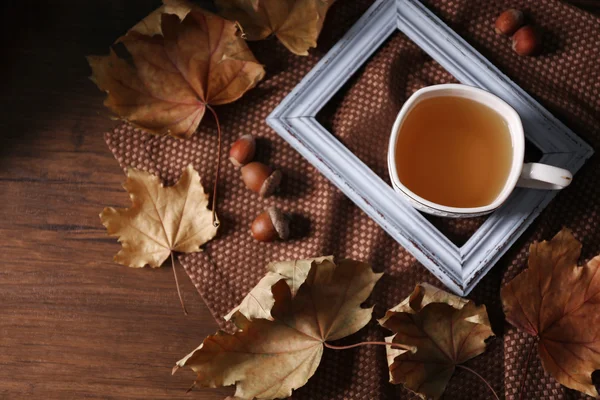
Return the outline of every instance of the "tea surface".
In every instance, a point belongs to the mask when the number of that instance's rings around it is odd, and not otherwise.
[[[493,202],[503,188],[510,171],[512,162],[512,144],[508,125],[502,116],[487,106],[466,98],[446,96],[423,100],[410,111],[400,128],[395,154],[398,175],[401,182],[411,191],[423,198],[444,206],[467,208],[485,206]]]

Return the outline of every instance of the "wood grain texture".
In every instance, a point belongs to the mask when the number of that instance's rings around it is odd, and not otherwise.
[[[113,263],[112,258],[119,248],[114,238],[108,238],[98,216],[104,206],[128,206],[130,200],[121,186],[124,175],[104,142],[103,133],[116,124],[107,117],[102,105],[103,95],[88,79],[90,72],[84,57],[88,54],[105,54],[113,40],[161,2],[157,1],[63,1],[42,2],[10,0],[1,4],[4,54],[0,66],[3,76],[0,93],[0,186],[0,233],[4,260],[0,269],[0,399],[72,399],[91,398],[114,399],[223,399],[229,391],[196,390],[185,395],[195,376],[186,370],[171,377],[171,369],[175,362],[199,345],[202,339],[216,330],[216,324],[181,267],[179,273],[183,293],[190,315],[184,316],[180,307],[170,266],[156,270],[127,268]]]

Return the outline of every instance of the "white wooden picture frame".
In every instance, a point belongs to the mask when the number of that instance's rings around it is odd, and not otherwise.
[[[458,247],[404,200],[385,182],[341,143],[316,120],[316,114],[397,28],[404,33],[458,80],[462,83],[482,88],[502,98],[518,111],[522,119],[527,139],[540,149],[543,154],[541,162],[569,169],[574,175],[593,153],[593,149],[507,77],[417,0],[378,0],[267,118],[268,124],[339,188],[450,289],[460,295],[466,295],[491,268],[555,196],[557,192],[526,189],[516,189],[504,206],[494,212],[465,244]]]

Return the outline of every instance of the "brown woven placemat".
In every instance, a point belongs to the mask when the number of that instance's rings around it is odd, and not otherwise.
[[[368,261],[385,275],[374,291],[375,316],[380,317],[386,309],[404,299],[418,282],[440,283],[408,253],[267,126],[264,119],[371,4],[372,0],[339,0],[331,9],[317,48],[307,57],[292,56],[274,39],[250,44],[257,58],[266,66],[267,78],[238,102],[217,108],[223,128],[225,150],[240,134],[253,133],[258,139],[257,159],[281,169],[286,174],[279,195],[263,200],[243,187],[239,172],[223,159],[218,211],[222,224],[218,237],[206,245],[206,252],[180,257],[184,267],[218,322],[257,283],[269,261],[310,257],[330,254]],[[556,0],[429,0],[429,7],[498,67],[543,104],[596,149],[600,146],[600,19]],[[468,297],[487,306],[497,337],[491,341],[487,352],[466,364],[481,373],[505,399],[516,398],[530,339],[503,323],[499,292],[501,286],[525,268],[528,246],[535,240],[549,239],[563,226],[571,227],[584,246],[584,260],[600,252],[600,164],[594,156],[577,175],[571,187],[558,195],[522,237],[479,284]],[[422,86],[452,81],[452,77],[401,33],[394,34],[317,117],[325,126],[386,181],[385,151],[390,127],[405,98]],[[140,168],[161,176],[167,183],[173,183],[186,165],[193,162],[207,188],[212,186],[216,160],[216,131],[214,122],[207,116],[196,135],[188,141],[148,135],[123,124],[105,136],[107,143],[122,167]],[[419,398],[400,387],[389,384],[384,348],[362,348],[345,351],[326,350],[320,367],[307,385],[294,393],[294,399],[414,399]],[[521,58],[512,53],[509,40],[493,33],[493,20],[501,11],[511,7],[522,8],[543,31],[544,52],[536,58]],[[254,217],[269,205],[277,205],[293,216],[292,240],[282,243],[262,244],[251,239],[248,229]],[[536,356],[530,364],[525,399],[576,399],[586,397],[562,387],[544,372]],[[444,399],[488,399],[492,397],[479,381],[459,369],[445,392]],[[456,243],[462,243],[476,230],[483,220],[431,220]],[[380,340],[388,333],[373,322],[343,343],[365,340]]]

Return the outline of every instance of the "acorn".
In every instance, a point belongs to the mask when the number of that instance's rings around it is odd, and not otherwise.
[[[270,207],[262,213],[258,215],[251,225],[251,233],[254,239],[263,242],[271,242],[278,239],[285,240],[289,238],[289,220],[277,207]]]
[[[523,27],[516,31],[512,38],[512,48],[518,55],[525,56],[534,55],[539,51],[540,47],[540,39],[538,34],[536,30],[531,26],[528,25]]]
[[[525,18],[523,12],[519,10],[515,9],[509,9],[502,13],[496,20],[495,25],[495,29],[496,33],[505,35],[509,36],[516,32],[524,23]]]
[[[274,170],[265,164],[258,162],[251,162],[241,168],[242,180],[249,189],[257,193],[262,197],[268,197],[276,190],[280,183],[282,178],[282,173],[278,170]]]
[[[251,162],[254,157],[256,149],[256,143],[254,138],[251,134],[247,134],[242,136],[232,144],[229,154],[229,159],[233,165],[239,168]]]

